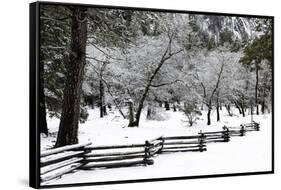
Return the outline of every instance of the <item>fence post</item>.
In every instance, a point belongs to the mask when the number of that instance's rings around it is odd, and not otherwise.
[[[149,159],[151,157],[150,153],[150,149],[151,145],[149,141],[145,141],[145,150],[144,161],[144,165],[152,165],[153,164],[153,160]]]
[[[229,130],[225,125],[224,127],[223,136],[224,142],[228,142],[230,138],[229,134]]]
[[[200,130],[199,144],[199,151],[202,152],[204,151],[204,147],[203,149],[205,136],[203,133],[202,134]]]
[[[159,154],[162,153],[162,150],[164,146],[164,142],[165,140],[162,136],[158,139],[161,140],[161,147],[158,152]]]
[[[245,128],[241,123],[240,127],[241,126],[240,132],[240,136],[244,136],[246,131],[245,132]]]
[[[260,130],[260,124],[256,122],[254,122],[255,126],[255,130],[258,131]]]
[[[91,152],[91,150],[86,148],[86,146],[85,146],[83,147],[82,148],[83,152],[84,150],[84,154],[80,156],[84,159],[80,162],[82,162],[82,166],[80,168],[87,164],[86,158],[85,155],[86,154]]]

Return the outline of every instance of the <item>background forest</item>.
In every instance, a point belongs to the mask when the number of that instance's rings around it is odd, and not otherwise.
[[[164,110],[184,113],[189,126],[193,126],[201,115],[205,118],[206,125],[212,125],[211,113],[216,113],[216,121],[220,121],[224,115],[220,114],[223,107],[231,117],[234,109],[238,110],[241,117],[251,114],[263,114],[271,112],[272,82],[272,19],[261,18],[190,14],[129,10],[97,8],[82,8],[77,7],[44,5],[40,7],[40,109],[40,131],[48,135],[48,119],[58,118],[60,122],[57,130],[55,147],[78,143],[79,123],[86,123],[90,117],[89,110],[98,109],[100,118],[105,118],[113,111],[118,111],[121,118],[127,121],[127,127],[142,127],[141,115],[145,115],[147,120],[166,120],[159,114],[159,110]]]

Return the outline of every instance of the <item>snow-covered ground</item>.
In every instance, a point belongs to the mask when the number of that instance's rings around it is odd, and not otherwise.
[[[224,143],[213,143],[207,144],[207,151],[203,152],[188,152],[180,153],[162,154],[154,158],[154,165],[146,166],[139,166],[122,168],[102,169],[96,169],[88,171],[76,171],[75,173],[65,174],[62,178],[53,180],[46,183],[46,185],[51,184],[63,184],[93,182],[139,179],[187,176],[249,172],[266,171],[271,171],[271,152],[272,148],[271,141],[272,136],[271,129],[272,123],[271,114],[254,116],[254,120],[260,123],[260,131],[256,132],[249,132],[243,137],[231,137],[230,142]],[[236,113],[236,109],[233,108],[234,114],[231,118],[224,108],[221,113],[221,121],[216,123],[216,113],[212,112],[212,125],[206,126],[206,114],[205,112],[193,127],[189,127],[187,123],[186,118],[182,112],[165,111],[163,107],[160,111],[162,116],[167,120],[163,121],[156,121],[146,120],[143,113],[139,128],[127,128],[128,121],[119,116],[118,112],[112,112],[103,118],[99,118],[99,114],[98,109],[89,110],[89,117],[86,123],[80,124],[79,133],[79,139],[81,143],[90,141],[95,145],[106,145],[121,144],[144,143],[145,140],[149,140],[162,135],[167,136],[186,135],[197,134],[200,130],[205,131],[214,131],[221,130],[222,125],[231,126],[238,126],[243,123],[248,123],[252,120],[249,115],[244,118],[240,116]],[[49,148],[54,145],[56,133],[58,129],[59,120],[53,118],[48,120],[49,131],[54,135],[47,137],[41,136],[41,150]]]

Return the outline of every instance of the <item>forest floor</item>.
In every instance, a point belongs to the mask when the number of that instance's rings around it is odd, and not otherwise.
[[[260,131],[249,132],[243,137],[232,137],[229,143],[213,143],[207,144],[207,151],[203,152],[189,152],[166,154],[162,154],[154,158],[154,165],[146,166],[139,166],[122,168],[102,169],[97,169],[89,171],[78,171],[74,173],[66,174],[62,178],[49,181],[45,184],[64,184],[93,182],[140,179],[206,175],[215,174],[236,173],[266,171],[270,171],[271,167],[272,135],[271,131],[272,121],[271,114],[266,114],[262,115],[254,115],[254,120],[260,123]],[[117,111],[111,111],[108,115],[103,118],[99,118],[99,109],[89,110],[89,116],[88,121],[79,125],[79,139],[80,143],[91,142],[95,145],[110,145],[123,144],[144,143],[145,140],[149,140],[161,136],[172,136],[197,134],[200,130],[205,131],[216,131],[221,130],[224,125],[229,127],[251,122],[251,116],[248,115],[244,118],[233,109],[234,113],[232,117],[228,115],[224,108],[221,112],[221,121],[216,123],[216,112],[212,112],[212,125],[206,126],[206,113],[205,111],[195,125],[189,128],[185,115],[181,112],[165,111],[163,107],[158,109],[160,121],[146,119],[145,113],[142,114],[139,128],[131,128],[127,127],[128,121],[123,119]],[[60,119],[48,118],[48,126],[51,134],[47,137],[41,135],[41,150],[48,149],[54,145]]]

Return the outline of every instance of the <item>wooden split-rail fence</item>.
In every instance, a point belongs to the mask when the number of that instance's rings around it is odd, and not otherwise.
[[[58,178],[65,174],[78,170],[89,170],[99,168],[105,168],[126,167],[139,165],[143,165],[145,166],[154,164],[153,157],[166,153],[195,151],[202,152],[207,150],[206,143],[221,142],[229,142],[231,136],[243,136],[250,131],[260,131],[260,123],[254,122],[247,124],[243,124],[238,127],[226,127],[225,125],[221,131],[205,132],[200,131],[197,135],[189,136],[161,136],[145,142],[141,144],[102,146],[94,146],[90,143],[71,145],[53,149],[42,151],[40,161],[40,175],[41,183],[45,183],[53,179]]]

